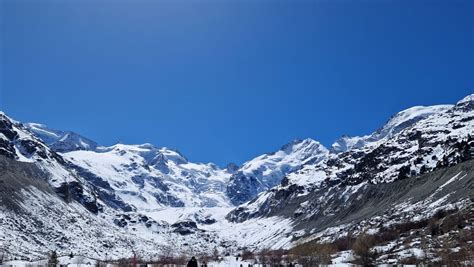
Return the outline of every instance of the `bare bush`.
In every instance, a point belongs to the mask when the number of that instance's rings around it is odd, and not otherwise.
[[[302,244],[296,247],[289,252],[296,256],[299,263],[303,264],[303,266],[316,266],[322,264],[331,264],[332,255],[338,251],[337,246],[333,243],[327,243],[307,242],[309,243]]]
[[[334,241],[334,243],[338,251],[343,251],[350,250],[353,245],[354,241],[355,243],[355,238],[350,234],[346,235],[348,236],[342,237]]]
[[[268,252],[268,256],[270,263],[272,266],[276,266],[280,265],[283,261],[284,256],[285,252],[284,250],[273,250]]]
[[[255,256],[253,252],[247,249],[244,249],[241,254],[242,260],[254,260],[255,258]]]
[[[374,263],[376,257],[376,253],[372,250],[372,248],[375,244],[375,240],[373,236],[365,234],[361,234],[356,240],[352,247],[352,250],[355,256],[355,258],[354,263],[359,264],[366,266],[372,266]]]
[[[215,261],[219,261],[220,259],[220,254],[217,248],[218,247],[215,247],[212,254],[212,260]]]
[[[48,258],[48,266],[57,266],[59,263],[58,256],[56,251],[51,251],[53,252],[49,253]]]
[[[437,255],[441,260],[441,265],[454,266],[463,266],[468,265],[473,262],[474,258],[474,245],[469,242],[456,242],[445,237],[443,238],[441,248],[437,251]]]

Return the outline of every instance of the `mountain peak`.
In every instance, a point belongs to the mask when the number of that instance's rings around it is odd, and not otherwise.
[[[310,138],[305,138],[307,139],[296,139],[282,146],[280,150],[283,151],[288,154],[303,149],[321,147],[321,149],[325,149],[325,147],[320,143]]]
[[[384,136],[393,134],[407,127],[415,122],[437,113],[445,112],[446,111],[453,107],[453,105],[434,105],[432,106],[415,106],[401,111],[392,116],[384,126],[377,131]]]
[[[471,95],[468,95],[456,103],[458,104],[463,103],[470,102],[474,101],[474,94],[469,94]]]
[[[44,141],[48,145],[55,151],[60,152],[66,152],[78,150],[92,150],[96,149],[98,145],[97,143],[74,132],[70,131],[65,131],[50,129],[46,125],[38,123],[33,123],[25,123],[24,126],[38,138]]]
[[[462,111],[470,111],[474,110],[474,94],[471,94],[458,101],[454,107],[455,110]]]
[[[2,117],[7,120],[8,120],[13,123],[19,123],[18,121],[14,120],[8,116],[5,112],[1,111],[0,112],[0,117]]]
[[[415,106],[401,111],[391,116],[389,120],[385,124],[370,135],[349,137],[350,136],[343,136],[334,142],[331,149],[335,153],[344,152],[353,149],[363,148],[367,144],[377,142],[383,139],[389,138],[414,124],[419,121],[425,119],[431,115],[446,112],[454,106],[452,105],[434,105],[432,106]]]
[[[177,163],[177,164],[181,164],[188,163],[188,159],[180,152],[176,149],[172,149],[167,147],[163,147],[158,150],[162,153],[162,154],[166,156],[166,158]]]
[[[286,175],[299,169],[305,164],[310,163],[317,163],[327,158],[329,152],[321,143],[309,138],[304,139],[296,139],[285,145],[279,150],[273,153],[264,154],[244,163],[237,172],[233,174],[227,188],[227,194],[231,199],[232,203],[237,205],[245,202],[253,198],[259,193],[279,184]]]

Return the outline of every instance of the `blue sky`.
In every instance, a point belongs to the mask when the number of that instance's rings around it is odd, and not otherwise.
[[[376,0],[354,1],[290,1],[272,0],[214,1],[87,1],[5,0],[0,2],[1,34],[0,108],[16,120],[40,122],[53,128],[73,130],[108,146],[120,140],[125,143],[149,143],[178,149],[192,160],[206,162],[211,161],[223,165],[229,162],[240,163],[262,153],[273,151],[293,139],[310,137],[329,145],[342,134],[357,135],[369,133],[383,124],[393,113],[411,106],[453,103],[474,90],[474,0],[435,1]]]

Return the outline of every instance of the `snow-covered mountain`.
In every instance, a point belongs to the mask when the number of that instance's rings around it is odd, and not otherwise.
[[[203,206],[215,206],[226,207],[230,205],[225,193],[225,186],[229,179],[230,173],[212,163],[206,164],[189,162],[183,155],[176,151],[166,148],[157,148],[150,144],[134,145],[119,144],[109,147],[100,146],[95,142],[76,133],[68,131],[53,130],[44,125],[36,123],[26,123],[23,128],[48,145],[58,156],[66,161],[69,168],[87,180],[96,187],[101,188],[102,194],[110,196],[114,199],[115,205],[125,210],[138,210],[145,209],[149,210],[164,207],[190,206],[194,207]]]
[[[65,183],[74,182],[78,181],[77,179],[68,167],[67,164],[61,155],[56,152],[41,140],[33,135],[25,126],[18,122],[11,119],[3,113],[0,113],[0,154],[17,161],[24,162],[33,163],[45,173],[45,178],[55,189]]]
[[[122,199],[137,210],[152,210],[168,206],[173,207],[185,206],[190,207],[226,207],[231,206],[225,194],[225,187],[230,177],[230,173],[211,163],[207,164],[190,162],[178,152],[165,148],[157,148],[150,144],[134,145],[118,144],[110,147],[99,147],[94,151],[73,151],[62,154],[66,160],[79,167],[83,173],[90,173],[106,182],[110,185],[109,191],[114,192]]]
[[[233,249],[289,248],[296,243],[316,237],[332,238],[343,231],[361,231],[361,227],[394,222],[410,217],[426,217],[442,207],[455,204],[459,207],[470,205],[473,198],[474,162],[470,151],[474,145],[474,95],[469,95],[454,105],[409,108],[396,114],[381,128],[370,135],[339,139],[330,150],[313,139],[295,140],[273,153],[264,154],[246,162],[240,167],[234,164],[221,168],[211,163],[193,163],[178,151],[149,144],[134,145],[118,144],[106,148],[74,132],[52,130],[43,125],[34,123],[22,124],[0,112],[0,242],[10,244],[8,253],[15,256],[38,256],[54,249],[63,252],[80,252],[94,257],[119,256],[133,249],[151,257],[157,248],[164,248],[173,243],[172,251],[194,253],[217,250],[228,253]]]
[[[256,197],[259,193],[269,189],[279,184],[282,180],[284,176],[301,168],[305,164],[310,163],[317,163],[328,157],[329,151],[322,145],[318,142],[311,139],[296,140],[283,146],[281,149],[273,153],[264,154],[244,163],[242,167],[233,174],[227,187],[227,193],[233,204],[240,204],[248,201]]]
[[[318,162],[328,156],[328,150],[318,142],[310,139],[297,140],[285,145],[279,151],[259,156],[247,162],[240,167],[234,164],[229,164],[224,170],[212,163],[196,163],[190,162],[181,153],[165,147],[157,148],[150,144],[134,145],[119,144],[109,147],[100,146],[95,142],[76,133],[68,131],[51,130],[44,125],[36,123],[29,123],[24,126],[65,159],[74,170],[99,187],[103,184],[108,184],[102,189],[119,201],[127,204],[118,204],[124,209],[152,210],[166,206],[175,207],[183,206],[192,207],[228,207],[248,201],[258,194],[280,183],[285,175],[298,169],[304,164],[311,162]]]
[[[440,106],[408,109],[397,114],[384,127],[369,136],[384,136],[371,139],[367,138],[358,145],[339,153],[332,153],[325,159],[315,164],[306,164],[299,170],[291,173],[286,176],[281,184],[267,191],[249,203],[243,205],[233,211],[228,218],[234,221],[242,221],[250,218],[270,216],[276,211],[285,209],[289,210],[287,214],[312,213],[312,219],[333,214],[338,210],[326,211],[321,209],[326,203],[328,199],[352,199],[352,195],[356,194],[360,188],[370,184],[390,183],[432,172],[438,169],[458,164],[471,158],[470,148],[474,146],[474,95],[470,95],[461,100],[455,106]],[[430,114],[419,120],[420,110],[424,110],[421,114]],[[311,194],[311,201],[303,197]],[[291,208],[286,207],[293,202]]]
[[[400,112],[391,117],[387,123],[381,128],[369,135],[361,136],[344,136],[334,142],[331,148],[332,152],[338,153],[347,151],[353,149],[358,149],[368,145],[374,146],[382,142],[417,122],[432,115],[444,112],[452,107],[452,105],[436,105],[434,106],[418,106],[407,109]]]
[[[78,150],[93,150],[97,147],[97,143],[76,133],[69,131],[52,130],[45,125],[36,123],[27,123],[23,125],[28,129],[37,137],[46,143],[49,147],[58,152],[66,152]]]
[[[225,184],[236,167],[232,166],[222,170],[213,164],[191,163],[177,151],[165,148],[156,148],[150,144],[138,145],[127,145],[119,144],[109,147],[97,147],[93,150],[77,150],[60,153],[52,149],[27,127],[1,113],[0,118],[0,230],[0,243],[5,250],[8,259],[23,257],[37,259],[53,249],[63,253],[79,253],[93,257],[122,257],[134,249],[143,256],[157,257],[166,250],[172,254],[188,252],[201,253],[216,250],[223,252],[231,247],[239,247],[249,243],[261,242],[263,236],[277,238],[266,241],[270,244],[280,241],[277,234],[287,227],[288,222],[268,219],[274,227],[268,229],[265,224],[250,221],[235,227],[223,217],[232,209],[225,193]],[[242,238],[250,232],[260,233],[253,238]]]

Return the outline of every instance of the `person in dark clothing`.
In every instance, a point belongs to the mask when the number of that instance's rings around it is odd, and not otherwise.
[[[195,257],[192,257],[190,261],[188,262],[187,267],[198,267],[198,265],[197,261]]]

